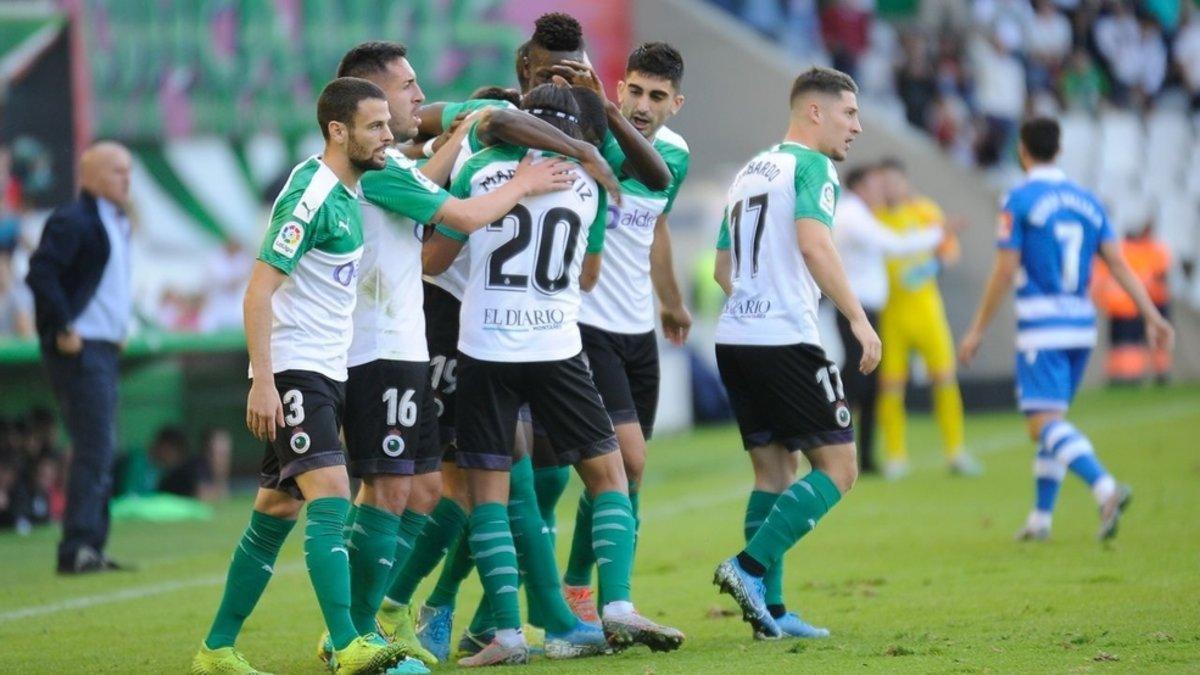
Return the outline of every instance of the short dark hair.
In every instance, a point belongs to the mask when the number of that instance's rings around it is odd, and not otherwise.
[[[593,90],[586,87],[577,86],[570,89],[579,107],[579,122],[583,139],[598,147],[602,146],[608,127],[607,117],[603,99]]]
[[[495,85],[489,85],[487,86],[482,86],[473,91],[468,98],[476,100],[481,99],[499,100],[506,101],[519,108],[521,101],[521,95],[518,90]]]
[[[396,42],[376,41],[369,41],[361,43],[350,50],[344,55],[338,67],[337,77],[364,77],[384,71],[395,60],[406,57],[407,49],[405,45]]]
[[[547,83],[534,88],[523,96],[521,108],[545,121],[572,138],[583,139],[582,130],[579,122],[580,112],[579,106],[571,89]]]
[[[868,165],[859,165],[849,170],[846,174],[844,182],[847,188],[852,190],[862,183],[870,173],[879,167]]]
[[[882,158],[875,167],[881,170],[894,170],[903,173],[907,173],[906,167],[901,160],[893,156]]]
[[[684,72],[684,62],[681,53],[672,46],[664,42],[648,42],[639,46],[632,51],[627,59],[626,74],[635,71],[656,77],[669,80],[675,88],[679,89]]]
[[[515,60],[516,76],[520,90],[523,91],[527,88],[528,82],[525,75],[525,60],[529,51],[531,40],[527,40],[517,47],[515,54]]]
[[[386,101],[386,97],[381,89],[370,81],[355,77],[340,77],[327,84],[320,94],[317,105],[317,120],[324,138],[328,141],[329,135],[328,126],[330,122],[338,121],[352,128],[354,118],[359,102],[365,99],[377,99]]]
[[[830,68],[815,66],[802,73],[794,80],[788,102],[793,104],[798,97],[813,91],[838,96],[843,92],[858,93],[857,85],[851,76],[841,71]]]
[[[1050,162],[1056,157],[1060,149],[1060,139],[1061,133],[1059,123],[1055,119],[1043,116],[1031,118],[1022,123],[1019,133],[1020,142],[1027,152],[1036,162]]]
[[[578,20],[568,14],[560,12],[552,12],[541,15],[535,22],[535,30],[529,41],[531,45],[536,45],[548,51],[565,52],[579,51],[583,46],[582,28]]]

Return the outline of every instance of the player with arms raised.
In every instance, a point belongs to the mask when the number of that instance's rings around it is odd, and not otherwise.
[[[276,558],[306,499],[305,561],[332,643],[331,668],[340,673],[375,673],[397,663],[404,651],[372,632],[359,634],[351,617],[349,554],[341,534],[350,506],[350,484],[339,434],[357,289],[357,270],[363,247],[362,220],[356,194],[361,175],[384,167],[386,150],[393,140],[386,96],[376,85],[358,78],[338,78],[325,87],[317,103],[317,117],[325,142],[324,152],[296,166],[273,206],[271,222],[245,293],[244,312],[252,382],[247,405],[247,425],[256,437],[266,442],[259,489],[248,526],[230,564],[224,595],[211,629],[191,665],[191,673],[257,673],[233,646],[237,636],[271,577]]]
[[[1099,199],[1069,180],[1054,164],[1060,148],[1060,129],[1056,120],[1036,117],[1021,124],[1018,156],[1027,174],[1026,181],[1007,195],[1000,217],[998,232],[998,255],[973,322],[960,344],[959,359],[966,365],[976,354],[986,329],[1021,269],[1015,303],[1017,322],[1015,373],[1019,409],[1026,415],[1029,436],[1038,446],[1034,467],[1036,503],[1017,539],[1042,540],[1050,535],[1052,515],[1062,479],[1069,470],[1088,484],[1100,510],[1099,539],[1108,539],[1116,534],[1118,519],[1132,496],[1128,487],[1118,484],[1096,457],[1091,440],[1065,418],[1096,340],[1095,311],[1087,292],[1094,258],[1098,254],[1107,264],[1113,276],[1134,301],[1145,322],[1149,346],[1171,348],[1173,332],[1123,258],[1119,244]]]
[[[737,175],[728,193],[726,213],[719,236],[716,278],[729,294],[715,336],[718,366],[756,475],[746,512],[746,549],[718,565],[713,582],[736,599],[758,639],[828,636],[828,631],[811,626],[784,607],[781,588],[782,558],[852,488],[857,476],[854,436],[839,371],[823,352],[817,329],[818,301],[823,291],[846,317],[864,352],[858,368],[866,374],[878,365],[882,345],[849,284],[833,242],[831,229],[840,187],[833,160],[841,161],[860,130],[855,81],[843,72],[815,67],[797,77],[790,92],[791,118],[784,141],[755,156]],[[798,481],[796,451],[803,451],[813,470]]]

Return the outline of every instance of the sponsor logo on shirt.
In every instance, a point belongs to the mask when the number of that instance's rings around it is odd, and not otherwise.
[[[830,216],[833,217],[836,201],[834,184],[831,182],[826,182],[822,188],[819,203],[820,208]]]
[[[483,314],[483,325],[485,330],[515,330],[519,331],[538,330],[553,330],[561,328],[565,321],[565,313],[559,309],[543,309],[529,310],[515,309],[485,308]]]
[[[653,228],[656,223],[657,216],[654,212],[640,209],[623,210],[615,206],[609,206],[608,211],[608,222],[607,229],[613,229],[620,227],[643,229]]]
[[[440,191],[439,186],[432,181],[419,170],[414,167],[411,170],[412,175],[421,186],[431,193],[436,194]]]
[[[772,304],[769,299],[751,298],[746,300],[736,302],[731,300],[726,303],[724,310],[725,314],[735,318],[765,318],[770,311]]]
[[[274,251],[289,258],[294,258],[304,237],[304,226],[298,222],[292,221],[284,225],[279,231],[273,243],[272,248]]]

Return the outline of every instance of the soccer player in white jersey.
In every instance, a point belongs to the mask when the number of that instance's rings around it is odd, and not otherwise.
[[[846,73],[826,68],[813,68],[796,78],[790,94],[791,117],[784,141],[753,157],[736,176],[730,188],[718,243],[717,278],[723,287],[732,289],[719,321],[715,338],[718,366],[756,475],[745,521],[746,548],[717,567],[714,582],[738,602],[757,639],[828,636],[827,630],[812,627],[782,605],[766,605],[764,577],[782,565],[783,555],[821,519],[853,485],[857,476],[854,436],[838,368],[825,355],[817,329],[818,300],[823,292],[848,319],[854,336],[864,348],[859,369],[868,373],[878,365],[882,344],[850,286],[830,232],[840,187],[833,161],[843,161],[855,136],[860,132],[855,82]],[[803,451],[813,470],[798,481],[796,451]]]
[[[430,388],[421,291],[422,230],[415,223],[441,223],[467,233],[505,214],[520,198],[571,186],[575,178],[563,160],[523,166],[505,187],[489,195],[465,201],[453,198],[394,148],[388,148],[385,168],[366,175],[361,183],[363,222],[363,252],[359,267],[358,300],[353,314],[354,334],[349,348],[344,429],[350,460],[350,474],[364,480],[346,523],[352,590],[351,614],[359,633],[372,632],[382,598],[411,547],[411,542],[426,522],[433,503],[407,505],[413,475],[437,472],[440,461],[436,414]],[[339,77],[360,77],[376,84],[386,94],[392,116],[389,124],[395,141],[405,141],[416,135],[417,119],[413,113],[424,98],[403,44],[368,41],[347,52],[338,69]],[[455,154],[449,146],[435,162],[443,179]],[[437,660],[417,645],[406,645],[430,664]],[[327,636],[318,655],[327,660],[330,653]]]
[[[580,317],[580,333],[594,381],[615,429],[629,482],[629,493],[636,521],[640,523],[638,494],[646,458],[646,442],[652,434],[659,393],[659,368],[653,295],[659,296],[663,332],[675,345],[684,343],[693,320],[684,305],[673,271],[668,215],[688,170],[690,155],[686,141],[665,125],[682,107],[685,97],[679,92],[685,64],[679,51],[664,42],[651,42],[638,46],[628,57],[624,79],[618,83],[618,101],[622,114],[655,148],[671,171],[672,181],[666,190],[651,190],[636,179],[621,172],[622,204],[610,206],[604,256],[604,271],[594,289],[584,294]],[[599,620],[591,590],[592,569],[595,563],[591,538],[593,508],[587,492],[580,496],[568,565],[564,575],[564,594],[579,618],[593,622]],[[540,465],[536,473],[540,504],[548,526],[552,524],[553,511],[564,482],[546,479],[552,469]],[[542,495],[548,485],[558,493]],[[542,458],[535,452],[535,467]]]
[[[565,462],[576,466],[596,505],[595,529],[606,534],[595,542],[605,600],[603,624],[610,643],[623,647],[638,641],[657,649],[676,649],[684,637],[637,614],[628,595],[635,527],[616,439],[584,361],[577,325],[582,270],[586,253],[595,258],[602,249],[607,198],[594,181],[582,176],[572,190],[523,201],[504,218],[466,238],[442,227],[434,238],[444,244],[445,254],[427,259],[427,271],[436,272],[449,263],[464,242],[472,262],[462,305],[457,397],[459,419],[474,420],[458,427],[458,467],[465,469],[471,497],[469,540],[496,626],[495,639],[475,656],[460,660],[461,665],[474,666],[525,662],[528,657],[517,604],[517,563],[508,508],[510,467],[514,466],[514,422],[518,407],[527,400]],[[487,193],[506,183],[516,162],[531,151],[501,144],[473,155],[455,180],[450,192],[461,195]],[[524,108],[579,138],[579,107],[569,89],[544,84],[525,95]]]
[[[1065,418],[1096,339],[1095,310],[1087,292],[1094,256],[1102,257],[1120,286],[1130,295],[1145,321],[1149,344],[1170,349],[1174,336],[1173,329],[1156,308],[1140,280],[1131,272],[1101,203],[1094,195],[1069,180],[1054,163],[1060,148],[1060,127],[1052,118],[1033,118],[1021,124],[1018,156],[1028,177],[1005,197],[999,225],[997,257],[976,314],[960,346],[959,356],[964,365],[972,360],[992,319],[1021,269],[1014,294],[1017,323],[1015,375],[1019,408],[1026,416],[1029,438],[1039,445],[1034,466],[1036,503],[1019,535],[1019,540],[1041,540],[1049,537],[1053,512],[1061,482],[1069,470],[1088,485],[1099,507],[1101,522],[1097,537],[1102,540],[1115,536],[1120,515],[1129,503],[1131,491],[1118,483],[1096,456],[1091,440]]]
[[[236,637],[269,581],[278,552],[307,500],[304,549],[307,568],[332,642],[331,669],[341,673],[375,673],[396,664],[404,651],[372,632],[360,633],[351,618],[349,554],[341,535],[350,506],[349,478],[339,435],[356,292],[356,276],[363,245],[361,214],[355,195],[363,173],[381,169],[393,138],[388,124],[390,116],[384,93],[376,85],[358,78],[338,78],[325,87],[317,103],[317,117],[325,142],[324,152],[296,166],[273,206],[271,221],[245,294],[244,313],[252,382],[247,404],[247,426],[266,446],[252,518],[232,558],[222,601],[215,620],[191,666],[191,673],[258,673],[234,648]]]

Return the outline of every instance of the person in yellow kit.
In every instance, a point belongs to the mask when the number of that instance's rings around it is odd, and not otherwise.
[[[918,352],[925,363],[931,383],[935,418],[942,438],[943,452],[950,469],[955,474],[976,475],[982,473],[982,465],[965,451],[963,408],[955,371],[954,344],[937,283],[937,274],[942,265],[956,262],[960,254],[956,238],[948,235],[935,251],[888,258],[889,296],[880,317],[880,334],[883,345],[877,413],[884,444],[884,477],[891,480],[904,476],[908,470],[904,397],[911,351]],[[898,160],[890,159],[880,163],[886,203],[875,215],[886,226],[901,233],[945,225],[945,217],[938,205],[928,198],[913,193],[903,165]]]

